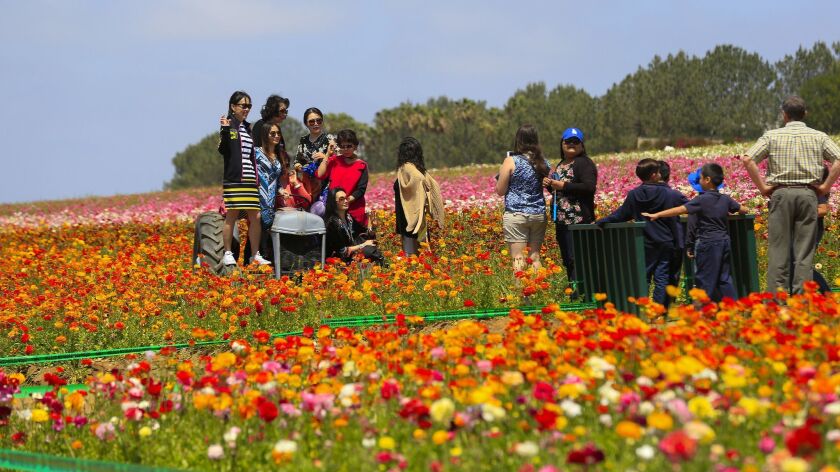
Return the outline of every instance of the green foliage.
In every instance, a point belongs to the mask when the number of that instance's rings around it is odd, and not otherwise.
[[[804,83],[801,88],[801,94],[808,107],[808,114],[805,119],[809,126],[831,133],[840,132],[840,64],[836,64],[829,72],[815,77]]]
[[[395,168],[398,143],[408,135],[421,140],[428,167],[446,167],[477,163],[496,163],[512,145],[515,132],[520,125],[528,123],[537,126],[545,155],[551,159],[558,158],[561,133],[566,127],[575,126],[586,132],[586,146],[590,154],[635,149],[640,145],[640,138],[651,138],[648,144],[689,142],[751,140],[777,125],[779,105],[786,95],[801,92],[810,108],[809,124],[827,131],[840,131],[840,101],[838,69],[840,41],[830,46],[818,41],[809,49],[800,48],[775,64],[734,45],[719,45],[700,58],[681,51],[666,57],[655,56],[649,64],[615,84],[602,97],[593,97],[583,90],[570,85],[559,85],[550,90],[544,82],[532,83],[514,93],[501,108],[488,107],[485,102],[468,99],[432,98],[423,104],[405,103],[377,112],[372,126],[358,121],[346,113],[325,115],[325,128],[333,133],[344,128],[355,129],[361,142],[360,152],[374,171],[385,171]],[[175,176],[166,188],[217,184],[221,179],[221,162],[215,150],[215,133],[179,153],[172,159],[176,169]],[[289,118],[284,123],[283,128],[290,154],[294,154],[298,140],[308,132],[297,120]]]

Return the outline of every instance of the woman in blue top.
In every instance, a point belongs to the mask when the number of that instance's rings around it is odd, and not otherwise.
[[[534,270],[540,269],[540,252],[546,229],[546,205],[544,193],[543,180],[549,173],[549,164],[542,154],[537,131],[534,126],[525,123],[516,132],[514,151],[506,157],[501,167],[496,185],[497,194],[505,197],[505,211],[503,217],[503,227],[505,240],[508,244],[513,261],[514,273],[525,269],[526,247]]]

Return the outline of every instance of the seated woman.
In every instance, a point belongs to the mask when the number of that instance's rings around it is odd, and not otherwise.
[[[354,233],[367,233],[369,224],[366,209],[365,194],[367,189],[369,177],[367,163],[355,153],[359,144],[356,132],[346,129],[338,132],[336,139],[339,153],[322,160],[316,172],[316,178],[329,181],[328,188],[331,190],[340,188],[348,192],[348,213],[352,215],[354,222]]]
[[[366,259],[380,264],[384,264],[384,258],[375,241],[371,239],[365,240],[353,229],[359,226],[348,212],[349,203],[347,193],[341,188],[334,188],[329,191],[326,203],[325,213],[326,237],[326,253],[328,257],[336,257],[345,262],[351,262],[356,254],[362,254]]]

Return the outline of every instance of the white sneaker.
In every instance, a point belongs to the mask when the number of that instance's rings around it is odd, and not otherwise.
[[[222,263],[227,266],[236,265],[236,261],[231,251],[225,251],[224,255],[222,259]]]
[[[264,259],[258,251],[253,257],[252,256],[251,263],[257,262],[260,265],[267,265],[271,263],[268,260]]]

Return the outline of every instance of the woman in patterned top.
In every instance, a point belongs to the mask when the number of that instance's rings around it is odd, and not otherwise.
[[[594,222],[594,196],[597,179],[597,169],[594,163],[588,156],[585,149],[583,132],[577,128],[568,128],[563,132],[561,148],[561,162],[557,164],[551,176],[544,179],[544,185],[554,193],[554,202],[552,206],[557,241],[560,248],[562,260],[567,272],[567,279],[572,290],[571,298],[577,298],[575,283],[578,279],[576,273],[571,234],[568,225]]]
[[[223,261],[224,265],[236,265],[236,261],[231,251],[233,228],[241,212],[245,212],[249,222],[249,239],[252,247],[259,247],[261,229],[260,218],[260,200],[257,179],[257,168],[250,125],[246,120],[252,105],[250,96],[246,92],[236,91],[230,96],[228,115],[220,117],[220,141],[218,149],[222,155],[224,164],[223,196],[226,213],[223,231],[223,242],[225,250]],[[269,263],[257,252],[251,261],[263,265]]]
[[[503,217],[503,228],[505,240],[508,244],[513,261],[514,273],[525,269],[526,259],[526,247],[534,270],[540,269],[540,249],[545,236],[546,222],[546,207],[543,184],[543,180],[549,173],[549,163],[543,157],[536,128],[527,124],[521,126],[516,133],[514,151],[506,157],[500,169],[496,187],[497,194],[505,198],[505,211]]]
[[[295,166],[299,179],[308,193],[316,199],[320,194],[322,186],[320,181],[315,177],[315,173],[322,160],[327,158],[335,149],[335,136],[323,131],[323,114],[318,108],[312,107],[304,111],[304,122],[310,133],[301,137],[297,149]]]
[[[288,166],[288,161],[284,162],[282,155],[277,153],[282,136],[279,124],[267,123],[261,129],[260,141],[263,145],[256,147],[255,155],[257,163],[260,200],[261,233],[259,253],[265,256],[268,260],[272,259],[273,249],[270,238],[270,230],[276,211],[279,192],[281,175]],[[250,247],[245,250],[248,255]]]

